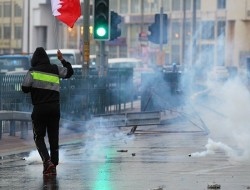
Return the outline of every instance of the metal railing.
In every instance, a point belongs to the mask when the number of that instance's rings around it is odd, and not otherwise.
[[[72,114],[77,117],[84,115],[91,114],[102,114],[111,111],[109,107],[113,105],[117,106],[117,109],[112,111],[120,112],[122,109],[122,105],[133,101],[133,69],[109,69],[108,73],[106,77],[99,77],[93,70],[88,77],[81,76],[81,73],[76,73],[69,79],[61,81],[60,94],[61,107],[61,111],[63,115]],[[30,94],[24,94],[21,89],[21,85],[24,77],[24,75],[8,75],[2,74],[0,77],[0,110],[23,111],[31,111],[32,109]]]

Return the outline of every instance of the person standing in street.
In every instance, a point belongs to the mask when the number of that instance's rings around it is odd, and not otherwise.
[[[48,55],[43,47],[37,47],[32,57],[31,62],[31,67],[24,78],[22,85],[22,91],[25,93],[31,93],[31,98],[33,106],[33,110],[31,116],[33,128],[34,140],[38,151],[40,155],[43,162],[43,175],[56,175],[56,167],[59,162],[59,131],[60,109],[60,78],[66,79],[71,77],[74,72],[70,63],[64,60],[62,53],[58,49],[57,56],[63,65],[61,66],[55,64],[51,64]],[[46,131],[48,135],[48,139],[50,147],[50,155],[45,142]]]

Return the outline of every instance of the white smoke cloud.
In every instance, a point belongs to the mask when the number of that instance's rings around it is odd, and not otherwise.
[[[192,96],[193,100],[194,100],[202,94],[202,95],[206,94],[208,98],[202,100],[202,106],[198,109],[202,109],[201,114],[206,123],[209,128],[211,133],[210,135],[215,141],[209,139],[205,147],[207,151],[192,153],[195,157],[211,155],[216,153],[216,150],[223,150],[230,159],[237,160],[250,160],[250,129],[249,125],[250,121],[250,94],[247,88],[240,78],[236,78],[229,80],[225,83],[209,82],[208,88],[201,93],[196,93],[195,96]]]

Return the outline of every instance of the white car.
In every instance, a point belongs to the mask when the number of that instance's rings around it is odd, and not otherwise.
[[[77,65],[81,64],[82,60],[82,56],[80,50],[78,49],[60,49],[61,53],[62,53],[65,60],[69,62],[73,65]],[[46,50],[46,52],[49,58],[51,63],[54,64],[62,65],[60,64],[62,63],[58,60],[57,55],[57,51],[59,50],[55,49],[51,49],[53,50]]]

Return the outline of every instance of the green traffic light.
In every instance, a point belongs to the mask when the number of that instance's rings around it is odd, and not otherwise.
[[[104,27],[100,27],[98,28],[97,28],[96,32],[98,36],[102,37],[106,35],[107,32],[105,28]]]

